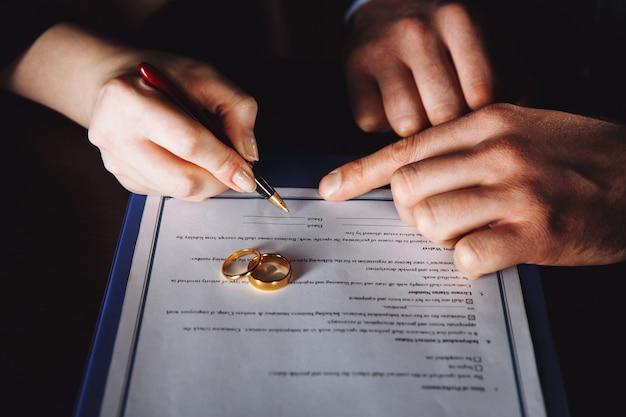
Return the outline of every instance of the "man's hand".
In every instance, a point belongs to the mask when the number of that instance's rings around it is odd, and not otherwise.
[[[390,126],[399,136],[408,136],[431,125],[437,125],[464,114],[469,109],[478,109],[493,101],[493,78],[490,65],[476,26],[465,8],[460,4],[429,0],[371,0],[358,11],[353,19],[353,29],[350,37],[346,68],[351,105],[356,122],[366,132],[385,130]]]
[[[520,263],[552,265],[606,264],[626,259],[626,127],[615,124],[561,112],[532,109],[497,103],[454,121],[399,141],[369,156],[342,166],[325,177],[320,184],[320,192],[327,200],[344,200],[390,183],[397,211],[404,222],[415,227],[426,237],[445,246],[454,248],[454,258],[458,269],[472,278]]]

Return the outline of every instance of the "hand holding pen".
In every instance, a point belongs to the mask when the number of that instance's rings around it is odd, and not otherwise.
[[[148,63],[142,61],[137,68],[138,72],[144,81],[150,86],[158,91],[174,103],[190,117],[200,123],[214,135],[217,130],[221,130],[219,124],[213,122],[195,103],[188,99],[184,92],[179,89],[167,76]],[[257,174],[254,173],[255,189],[259,195],[266,199],[272,204],[283,211],[288,212],[287,206],[280,196],[267,181]],[[254,141],[254,150],[256,154],[256,141]],[[233,177],[235,184],[237,178]],[[258,160],[258,153],[256,158]]]
[[[181,109],[180,105],[170,98],[138,81],[137,76],[125,75],[113,77],[101,88],[92,111],[89,132],[89,139],[100,148],[105,167],[129,190],[140,194],[165,195],[191,201],[201,201],[218,194],[229,188],[246,193],[258,189],[250,163],[259,159],[253,130],[257,112],[256,101],[234,86],[208,65],[188,59],[173,57],[162,59],[153,56],[153,62],[159,66],[171,81],[177,85],[186,97],[217,116],[224,131],[235,149],[224,144],[208,129]]]

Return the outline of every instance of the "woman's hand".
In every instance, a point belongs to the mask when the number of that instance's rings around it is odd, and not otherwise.
[[[626,260],[626,127],[573,114],[497,104],[399,141],[369,156],[340,167],[321,181],[320,192],[328,200],[348,199],[390,182],[395,205],[402,220],[433,241],[454,249],[456,266],[469,277],[475,277],[520,263],[551,265],[584,265],[613,263]]]
[[[257,112],[255,100],[234,86],[209,65],[190,59],[130,49],[99,38],[70,25],[59,24],[46,31],[13,66],[5,77],[9,89],[60,112],[88,128],[90,141],[100,149],[105,167],[129,190],[137,193],[164,195],[195,201],[203,200],[230,188],[240,191],[255,191],[254,176],[247,162],[259,159],[253,130]],[[141,61],[151,62],[182,88],[189,98],[219,117],[224,131],[233,147],[224,144],[213,134],[167,99],[141,81],[136,68]]]
[[[89,140],[100,149],[105,166],[128,190],[143,194],[162,194],[193,201],[200,201],[224,191],[227,187],[240,191],[255,191],[254,177],[250,168],[240,154],[250,161],[259,160],[253,130],[257,112],[257,105],[254,99],[239,90],[208,65],[192,60],[175,57],[151,56],[149,61],[164,72],[184,90],[192,100],[220,117],[225,133],[239,153],[223,143],[205,127],[191,118],[158,92],[147,86],[133,72],[112,78],[102,86],[96,100],[89,127]]]
[[[371,0],[354,15],[346,63],[346,74],[353,113],[356,122],[365,131],[385,130],[390,127],[401,136],[408,136],[431,125],[437,125],[464,114],[469,109],[477,109],[493,102],[493,77],[491,67],[478,28],[465,7],[461,4],[431,0]]]

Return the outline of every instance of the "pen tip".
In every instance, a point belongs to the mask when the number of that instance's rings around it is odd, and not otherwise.
[[[283,200],[278,193],[275,192],[268,200],[274,205],[282,210],[287,213],[289,213],[289,210],[287,206]]]

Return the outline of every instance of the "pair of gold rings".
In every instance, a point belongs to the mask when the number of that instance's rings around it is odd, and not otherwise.
[[[243,249],[231,253],[223,262],[221,269],[222,276],[226,279],[231,281],[246,278],[252,286],[258,289],[266,291],[276,290],[284,287],[291,281],[292,273],[291,265],[288,259],[277,253],[262,253],[256,249]],[[251,256],[251,257],[244,272],[238,273],[229,272],[229,268],[237,261],[241,258]]]

